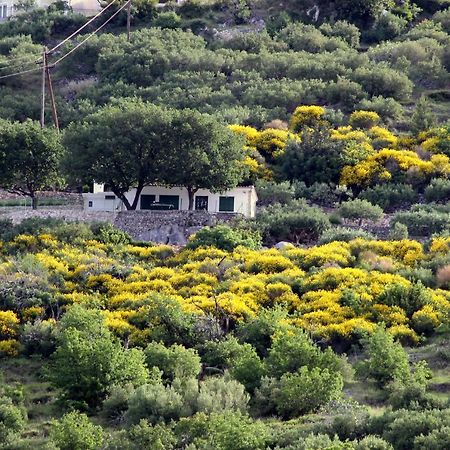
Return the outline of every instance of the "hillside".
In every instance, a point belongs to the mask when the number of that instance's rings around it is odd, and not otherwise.
[[[264,0],[188,0],[181,5],[135,0],[131,3],[131,33],[127,35],[127,3],[118,0],[104,6],[95,19],[76,14],[62,1],[42,10],[25,1],[18,6],[19,15],[0,23],[0,310],[0,450],[449,450],[450,438],[450,0],[294,0],[271,2]],[[110,223],[121,208],[132,226],[144,214],[148,224],[157,222],[150,206],[170,208],[158,212],[158,225],[179,215],[181,191],[190,210],[183,212],[186,227],[202,222],[217,225],[196,229],[185,245],[162,245],[138,240]],[[95,198],[113,201],[113,210],[94,210],[92,201],[82,210],[81,192],[92,192],[94,182],[105,185]],[[238,214],[233,189],[244,191],[251,204],[246,215]],[[44,123],[41,127],[42,75],[46,75]],[[54,88],[56,111],[52,111],[50,87]],[[165,189],[177,189],[177,196],[166,195]],[[154,185],[162,189],[156,200]]]

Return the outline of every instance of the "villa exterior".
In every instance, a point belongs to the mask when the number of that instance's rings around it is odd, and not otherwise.
[[[82,14],[89,16],[94,15],[101,9],[98,0],[69,0],[68,3],[72,7],[73,11]],[[0,0],[0,21],[3,21],[7,19],[15,13],[14,4],[17,3],[17,0]],[[36,5],[39,7],[47,7],[54,1],[50,0],[37,0]]]
[[[257,195],[254,186],[247,186],[245,187],[237,187],[223,193],[213,193],[209,190],[203,189],[198,190],[195,195],[194,205],[194,209],[198,211],[207,211],[211,213],[220,213],[241,214],[246,217],[254,217],[256,213],[256,209]],[[141,193],[138,204],[137,210],[188,210],[188,194],[186,188],[180,187],[146,186]],[[121,200],[112,192],[104,190],[104,186],[99,184],[94,184],[94,188],[92,193],[83,194],[84,204],[85,211],[123,211],[125,208]],[[135,195],[134,189],[126,194],[127,197],[131,202]]]

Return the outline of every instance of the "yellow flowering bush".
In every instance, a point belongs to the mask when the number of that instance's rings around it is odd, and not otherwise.
[[[0,357],[14,357],[18,355],[19,354],[20,344],[17,340],[11,339],[7,339],[9,340],[0,340]]]
[[[16,337],[18,333],[18,329],[20,321],[16,314],[12,311],[0,311],[0,339],[8,339]]]
[[[326,112],[325,108],[318,106],[308,106],[298,106],[295,110],[290,119],[289,128],[295,132],[300,131],[304,127],[314,127],[320,124]]]
[[[350,116],[349,121],[350,125],[355,128],[365,129],[369,129],[373,127],[379,123],[381,119],[378,113],[371,111],[359,110],[353,112]]]

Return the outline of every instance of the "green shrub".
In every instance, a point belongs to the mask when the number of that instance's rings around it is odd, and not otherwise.
[[[450,180],[437,178],[438,179],[432,179],[429,185],[425,190],[425,199],[429,202],[440,202],[444,203],[450,201]]]
[[[387,183],[385,184],[379,184],[364,190],[359,194],[358,198],[369,201],[372,204],[380,206],[385,212],[390,212],[408,207],[418,200],[418,195],[411,185],[405,184],[393,184]]]
[[[370,99],[364,99],[360,101],[359,107],[364,110],[373,111],[379,114],[381,118],[385,120],[387,119],[396,120],[400,119],[403,113],[403,108],[401,104],[392,98],[386,98],[382,96],[375,96]]]
[[[317,368],[309,369],[305,365],[294,373],[286,373],[281,377],[277,389],[272,392],[273,400],[276,406],[277,411],[282,417],[287,418],[297,417],[304,414],[316,411],[320,407],[324,405],[331,400],[339,397],[342,391],[343,385],[343,380],[341,375],[333,372],[329,372],[328,369],[321,369]]]
[[[388,12],[388,13],[381,15],[377,20],[373,29],[369,34],[370,38],[378,42],[390,40],[395,38],[401,35],[404,31],[408,25],[408,21],[394,14]]]
[[[367,200],[359,199],[353,199],[355,200],[350,200],[341,204],[337,211],[340,217],[351,220],[358,220],[361,225],[363,220],[375,221],[381,219],[383,216],[383,210],[378,205],[374,205]]]
[[[26,416],[21,408],[13,403],[11,399],[7,397],[0,397],[0,440],[1,444],[7,444],[16,438],[24,428],[26,421]]]
[[[346,199],[353,194],[345,187],[332,184],[315,182],[310,186],[308,188],[304,182],[295,182],[294,185],[296,198],[304,198],[315,204],[326,207],[333,207],[338,202],[343,199]]]
[[[100,239],[103,243],[107,244],[118,245],[125,245],[131,243],[131,237],[125,232],[115,227],[111,224],[105,224],[100,227],[99,231],[100,235]]]
[[[201,368],[201,361],[197,352],[193,349],[187,349],[181,345],[177,344],[167,347],[163,343],[151,342],[144,351],[148,368],[155,367],[161,370],[165,379],[171,381],[175,378],[195,378],[199,375]]]
[[[395,450],[390,443],[377,436],[369,435],[360,440],[355,446],[355,450]]]
[[[175,29],[180,27],[181,23],[181,18],[175,12],[171,11],[166,11],[168,12],[163,12],[159,13],[155,19],[152,24],[156,27],[159,27],[163,29]]]
[[[249,401],[249,396],[245,391],[245,387],[237,381],[229,378],[228,376],[220,377],[215,376],[207,378],[200,383],[199,393],[197,399],[197,411],[209,414],[213,412],[219,413],[230,410],[245,412]]]
[[[335,227],[325,231],[321,236],[318,243],[321,245],[336,241],[348,242],[354,239],[361,238],[367,240],[373,240],[377,238],[370,233],[360,229],[356,229],[341,227]]]
[[[173,386],[165,386],[161,383],[155,382],[151,384],[145,384],[139,387],[130,395],[128,403],[128,410],[126,414],[127,421],[132,424],[137,424],[141,419],[145,419],[154,424],[163,421],[177,420],[181,417],[190,414],[185,409],[183,395],[175,390]]]
[[[323,211],[318,208],[309,206],[304,201],[298,200],[284,207],[277,205],[268,207],[260,212],[257,217],[257,224],[264,236],[266,241],[270,242],[274,242],[286,240],[297,243],[308,243],[316,241],[319,237],[330,225],[329,218]]]
[[[401,223],[397,222],[391,227],[389,234],[389,239],[392,240],[401,240],[408,239],[409,234],[407,226]]]
[[[54,421],[52,427],[50,434],[50,441],[62,450],[98,450],[101,446],[104,440],[104,436],[102,428],[91,423],[87,416],[76,411],[73,411],[66,414],[58,421]]]
[[[249,392],[252,392],[259,384],[264,371],[263,363],[251,344],[247,343],[242,344],[238,342],[236,338],[228,335],[227,339],[216,342],[213,341],[207,342],[205,346],[203,359],[208,367],[213,367],[217,370],[223,370],[228,369],[231,376],[244,385]]]
[[[391,223],[394,224],[398,222],[407,226],[409,234],[415,236],[431,236],[431,234],[441,232],[447,229],[448,227],[450,215],[448,212],[443,212],[433,208],[432,209],[420,206],[407,212],[400,212],[394,215]]]
[[[197,232],[190,240],[187,247],[194,249],[200,247],[208,247],[210,246],[227,251],[231,251],[238,246],[244,246],[253,249],[257,249],[261,246],[260,235],[256,232],[250,231],[243,229],[234,229],[226,225],[218,225],[214,227],[206,227]]]
[[[380,326],[372,335],[366,338],[363,342],[367,358],[358,365],[357,371],[360,376],[371,378],[381,387],[386,387],[391,381],[396,380],[405,381],[410,377],[410,372],[407,354],[400,343],[394,341],[393,337]]]
[[[288,182],[284,182],[278,183],[271,181],[261,180],[257,180],[256,185],[256,190],[258,197],[258,204],[261,206],[266,206],[277,203],[283,204],[287,204],[293,200],[294,196],[294,187]]]

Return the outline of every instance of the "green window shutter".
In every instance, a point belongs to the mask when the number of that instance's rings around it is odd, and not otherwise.
[[[219,211],[222,212],[234,212],[234,197],[221,197],[223,196],[219,197]]]

